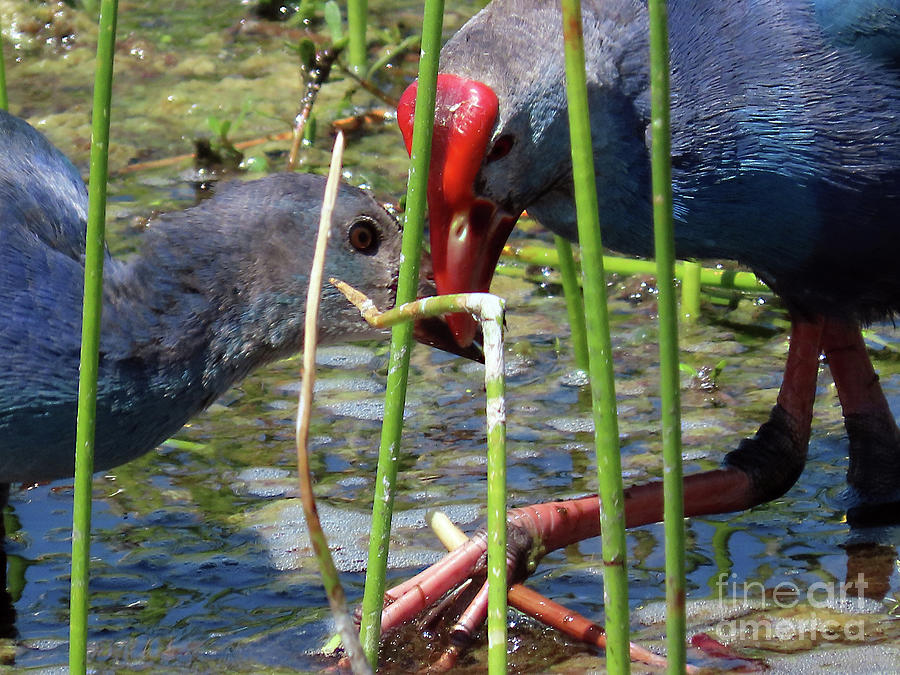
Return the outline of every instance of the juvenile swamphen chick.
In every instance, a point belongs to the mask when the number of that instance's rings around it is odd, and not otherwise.
[[[95,462],[97,470],[108,469],[150,451],[252,370],[302,349],[306,295],[325,180],[313,175],[285,174],[227,186],[198,206],[153,219],[138,255],[126,261],[106,258],[98,393]],[[0,110],[0,453],[0,483],[43,481],[72,475],[84,264],[86,189],[73,165],[38,132],[20,119]],[[400,251],[399,226],[374,200],[358,189],[343,186],[337,199],[325,271],[361,289],[382,308],[393,304]],[[325,284],[319,322],[321,342],[367,337],[374,333],[339,291]]]
[[[729,454],[722,469],[686,478],[685,510],[690,515],[738,510],[778,497],[794,484],[805,464],[819,356],[824,352],[836,384],[850,441],[849,482],[857,500],[892,501],[900,488],[900,435],[858,331],[860,322],[886,317],[900,309],[900,96],[895,41],[874,38],[898,34],[897,0],[832,3],[797,0],[670,0],[672,159],[676,249],[680,257],[731,258],[750,266],[783,298],[792,315],[791,344],[779,401],[757,435]],[[437,287],[441,293],[486,290],[505,240],[523,210],[557,234],[576,239],[560,4],[535,0],[495,0],[446,43],[441,58],[429,196],[432,254]],[[604,245],[629,254],[652,255],[648,31],[647,4],[639,0],[583,0],[583,22],[597,190]],[[598,534],[598,500],[594,497],[513,511],[512,520],[546,551]],[[626,515],[629,526],[661,519],[661,485],[652,484],[627,491]],[[397,116],[409,148],[415,85],[402,98]],[[469,316],[449,316],[461,344],[472,334]],[[419,586],[415,592],[435,598],[441,589]]]

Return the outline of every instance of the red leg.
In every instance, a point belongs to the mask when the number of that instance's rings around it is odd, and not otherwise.
[[[900,430],[890,409],[870,360],[858,324],[828,319],[823,336],[823,346],[841,404],[850,443],[850,458],[848,472],[848,482],[859,501],[881,502],[900,499]]]
[[[822,349],[827,358],[828,364],[835,382],[843,411],[845,415],[870,415],[888,418],[895,427],[894,419],[880,385],[879,379],[869,358],[859,326],[854,323],[847,323],[831,319],[826,322],[822,342]]]
[[[741,510],[780,496],[792,486],[803,469],[809,437],[824,320],[794,321],[784,379],[776,404],[769,419],[753,439],[745,439],[738,448],[727,456],[724,468],[689,476],[685,480],[685,516],[695,516]],[[544,554],[599,534],[599,502],[596,495],[573,500],[540,504],[510,511],[508,518],[510,549],[510,560],[515,561],[514,582],[529,575]],[[483,569],[486,547],[486,535],[481,531],[468,542],[431,568],[388,592],[382,624],[384,631],[411,619],[449,590]],[[663,495],[661,481],[629,488],[625,493],[626,525],[632,527],[657,522],[662,518]]]
[[[761,426],[755,438],[742,441],[738,448],[726,456],[725,465],[742,471],[747,474],[750,482],[749,505],[764,503],[781,496],[794,485],[805,465],[821,350],[821,344],[825,323],[824,319],[802,320],[794,318],[792,322],[790,345],[781,388],[769,420]]]

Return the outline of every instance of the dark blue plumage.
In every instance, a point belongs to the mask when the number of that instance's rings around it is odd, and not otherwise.
[[[851,47],[864,46],[883,55],[886,50],[850,38],[876,5],[887,27],[897,26],[897,2],[813,3],[801,0],[676,0],[669,3],[672,76],[673,184],[677,250],[681,257],[716,257],[740,260],[761,274],[794,309],[871,318],[900,308],[900,276],[895,271],[900,248],[900,82],[897,72]],[[516,139],[505,156],[481,165],[474,191],[514,215],[525,209],[550,230],[575,239],[559,3],[518,0],[495,0],[444,46],[440,70],[483,82],[496,92],[501,104],[491,143],[505,137]],[[649,85],[646,6],[637,0],[595,0],[583,3],[592,128],[604,245],[630,254],[649,255],[652,251],[649,193]],[[834,17],[827,35],[817,18]]]
[[[773,287],[791,309],[792,338],[781,392],[769,422],[725,459],[727,465],[750,477],[751,489],[720,508],[732,508],[773,498],[790,488],[805,463],[819,355],[825,354],[840,398],[850,443],[849,483],[864,500],[885,501],[900,495],[900,430],[880,388],[859,330],[859,323],[900,312],[900,74],[896,68],[899,0],[726,0],[670,0],[668,6],[671,73],[672,179],[676,250],[680,257],[735,259],[751,267]],[[433,260],[438,290],[445,293],[484,288],[504,238],[523,209],[554,232],[574,240],[576,233],[565,85],[561,11],[557,3],[534,0],[494,0],[443,46],[429,196]],[[652,255],[648,30],[647,4],[641,0],[589,0],[582,3],[588,94],[603,244],[630,254]],[[413,86],[402,96],[399,119],[408,140]],[[471,330],[464,317],[455,316],[454,330],[464,343]]]
[[[254,368],[301,349],[306,290],[325,179],[310,175],[286,174],[224,187],[212,198],[186,211],[162,215],[151,222],[140,253],[126,262],[107,257],[102,325],[96,456],[97,470],[113,467],[152,449]],[[0,482],[36,481],[68,476],[73,470],[75,410],[80,332],[86,192],[78,173],[63,155],[26,123],[0,110],[0,412]],[[392,304],[400,247],[399,228],[390,216],[362,191],[343,186],[336,206],[326,272],[363,289],[381,307]],[[325,287],[319,331],[323,342],[372,334],[355,309],[331,287]]]
[[[87,190],[78,172],[68,159],[51,145],[48,140],[24,121],[0,109],[0,158],[0,227],[29,230],[48,246],[75,259],[83,255],[87,204]]]
[[[834,44],[844,47],[851,47],[867,56],[872,57],[893,68],[900,68],[900,2],[896,0],[813,0],[816,18],[825,34]]]
[[[804,469],[823,355],[835,384],[849,443],[847,520],[853,524],[900,523],[900,429],[880,386],[860,330],[860,322],[900,312],[900,75],[898,71],[898,0],[668,0],[671,69],[672,178],[676,250],[681,257],[732,258],[750,266],[771,284],[791,310],[791,335],[782,385],[767,422],[723,458],[722,468],[690,475],[683,481],[686,516],[737,511],[774,499],[791,488]],[[506,237],[524,210],[549,229],[572,240],[576,236],[560,3],[547,0],[494,0],[444,45],[441,57],[428,195],[433,263],[437,288],[442,293],[486,290]],[[648,19],[646,0],[582,0],[591,134],[603,244],[630,254],[652,255]],[[512,510],[508,554],[524,570],[543,554],[599,534],[600,500],[592,497]],[[473,537],[466,545],[392,598],[402,607],[425,587],[448,590],[469,574],[465,560],[478,560],[487,538]],[[628,487],[622,503],[626,523],[635,526],[661,520],[665,496],[660,482]],[[409,149],[416,88],[413,84],[400,99],[397,118]],[[459,314],[447,317],[462,344],[473,334],[470,317]],[[485,616],[480,593],[465,615]]]

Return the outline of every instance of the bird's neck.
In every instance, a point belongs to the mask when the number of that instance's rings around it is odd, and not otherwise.
[[[108,356],[120,364],[135,364],[148,376],[158,378],[168,387],[178,382],[204,399],[215,397],[255,368],[296,351],[302,343],[304,312],[302,299],[282,295],[265,283],[258,248],[251,233],[236,229],[225,232],[180,213],[161,218],[146,235],[142,253],[113,271],[104,297],[104,345]]]

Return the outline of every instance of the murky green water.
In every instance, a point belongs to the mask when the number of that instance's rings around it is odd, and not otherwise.
[[[175,443],[95,480],[90,662],[99,672],[146,671],[248,672],[319,669],[315,651],[328,637],[331,622],[315,568],[301,541],[304,531],[294,492],[293,412],[299,363],[293,359],[253,375],[180,433]],[[900,587],[897,528],[853,533],[843,521],[842,501],[847,450],[833,386],[822,374],[808,469],[788,496],[748,513],[689,521],[689,603],[692,629],[708,631],[783,669],[804,672],[829,664],[844,672],[898,671]],[[283,43],[297,32],[245,19],[250,9],[238,3],[122,3],[114,101],[112,169],[191,151],[190,138],[210,133],[205,118],[235,119],[249,107],[235,140],[287,130],[300,95],[295,60]],[[523,504],[591,492],[594,485],[588,395],[577,383],[565,342],[556,340],[566,315],[557,288],[500,276],[494,290],[509,298],[509,479],[511,504]],[[401,467],[397,542],[390,575],[399,580],[435,558],[439,545],[421,523],[423,508],[444,508],[468,530],[483,523],[485,476],[482,377],[479,367],[418,347],[414,353],[404,459]],[[323,350],[313,431],[319,496],[352,602],[360,598],[387,348],[376,342]],[[683,382],[685,449],[689,472],[714,467],[738,439],[753,432],[774,402],[787,345],[782,313],[744,301],[737,310],[709,307],[700,326],[683,334],[683,361],[696,370],[727,360],[715,393]],[[11,110],[28,118],[83,168],[87,157],[92,50],[90,26],[77,11],[12,0],[0,0],[4,36],[15,44],[6,46]],[[3,643],[7,661],[25,669],[65,664],[71,484],[60,482],[13,493],[8,550],[17,635]],[[626,483],[659,476],[653,299],[629,301],[633,282],[612,303]],[[111,186],[112,248],[122,253],[133,249],[141,214],[188,205],[195,198],[186,163],[116,176]],[[529,584],[590,617],[603,619],[599,542],[590,541],[550,555]],[[635,635],[649,646],[660,645],[659,603],[664,597],[662,527],[649,525],[628,535]],[[350,136],[347,177],[393,199],[401,192],[407,169],[398,131],[389,123]],[[515,663],[528,669],[578,671],[603,667],[602,656],[558,640],[521,621],[511,632]],[[306,167],[320,172],[327,159],[328,120],[384,105],[339,76],[321,93],[317,144],[305,152]],[[846,613],[826,596],[862,565],[870,582],[871,603]],[[419,3],[371,3],[377,24],[404,36],[419,23]],[[900,410],[900,361],[886,351],[875,355],[893,409]],[[250,153],[273,169],[282,166],[286,142],[255,147]],[[395,97],[412,71],[408,64],[379,81]],[[775,606],[773,589],[795,588],[803,602]],[[407,649],[385,655],[397,670],[412,666]],[[782,632],[745,639],[763,618]],[[770,593],[763,606],[742,602],[744,590]],[[475,3],[456,3],[448,23],[457,25]],[[814,640],[800,639],[814,618],[823,629]],[[879,326],[877,333],[898,346],[892,329]]]

